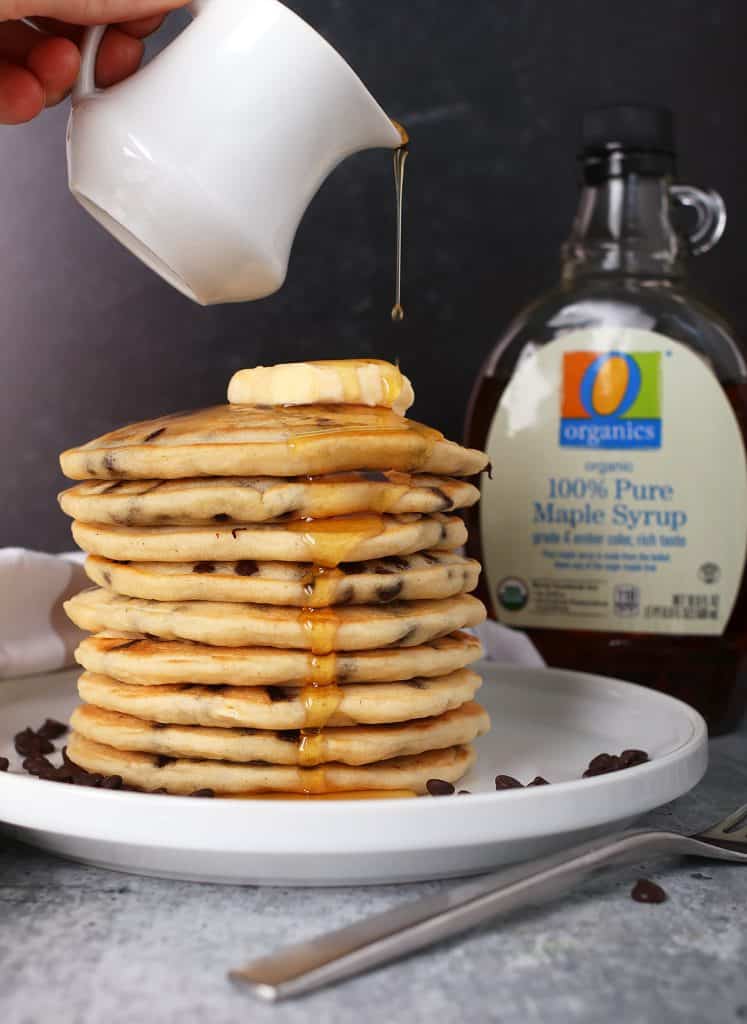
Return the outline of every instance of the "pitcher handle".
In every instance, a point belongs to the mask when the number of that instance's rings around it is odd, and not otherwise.
[[[724,234],[727,219],[725,203],[721,195],[713,189],[703,190],[687,185],[672,185],[669,193],[676,204],[694,210],[696,217],[695,226],[687,235],[690,252],[696,256],[708,251],[716,245]]]
[[[81,59],[79,75],[73,87],[71,96],[73,107],[98,91],[95,82],[95,70],[99,49],[108,25],[96,25],[88,28],[84,34],[81,46]],[[196,17],[215,0],[193,0],[186,7],[192,18]]]

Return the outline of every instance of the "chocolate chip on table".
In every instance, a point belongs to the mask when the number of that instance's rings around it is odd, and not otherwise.
[[[6,757],[0,757],[0,772],[7,772],[9,768],[9,759]]]
[[[540,776],[536,776],[532,781],[527,784],[527,788],[530,787],[549,785],[551,784],[544,778]]]
[[[515,778],[508,775],[499,774],[495,778],[495,789],[499,791],[518,788],[524,788],[521,782]]]
[[[41,776],[50,776],[54,774],[56,770],[52,763],[42,756],[31,756],[24,759],[22,763],[23,769],[32,775]]]
[[[36,735],[43,738],[51,741],[59,738],[65,734],[68,730],[68,726],[64,723],[60,722],[56,720],[47,718],[42,726],[36,730]]]
[[[426,787],[429,794],[436,797],[441,796],[451,795],[455,793],[455,789],[454,785],[447,781],[435,778],[427,780]]]
[[[665,902],[668,898],[667,894],[664,889],[657,884],[647,879],[639,879],[634,886],[631,892],[631,897],[634,901],[642,903],[659,904]]]
[[[215,797],[215,791],[209,788],[203,788],[195,791],[190,794],[192,797],[207,798],[211,798]]]

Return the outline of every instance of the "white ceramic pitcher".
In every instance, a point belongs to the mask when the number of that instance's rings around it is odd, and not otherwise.
[[[97,90],[94,81],[95,58],[106,26],[89,29],[83,42],[81,72],[73,93],[67,137],[69,187],[79,202],[118,240],[182,293],[202,304],[251,300],[274,293],[283,283],[295,233],[308,204],[328,174],[342,159],[366,147],[398,148],[402,143],[400,133],[342,57],[313,29],[277,0],[193,0],[189,9],[194,19],[174,41],[129,79],[106,90]]]

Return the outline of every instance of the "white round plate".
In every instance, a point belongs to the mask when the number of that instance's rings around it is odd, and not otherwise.
[[[481,700],[492,716],[493,730],[478,742],[479,762],[461,785],[473,795],[436,798],[329,801],[215,800],[105,791],[41,781],[22,773],[11,742],[14,734],[27,726],[37,728],[47,716],[65,720],[76,702],[75,671],[0,683],[0,754],[11,758],[11,772],[0,774],[0,826],[17,839],[67,857],[116,870],[210,882],[287,885],[337,885],[407,881],[475,873],[542,854],[626,825],[640,815],[688,791],[703,777],[707,762],[707,731],[702,717],[687,705],[664,695],[617,680],[549,669],[484,666]],[[601,752],[617,753],[632,747],[648,750],[652,761],[634,768],[589,779],[580,778],[590,759]],[[539,773],[553,785],[495,792],[494,775],[511,774],[526,783]]]

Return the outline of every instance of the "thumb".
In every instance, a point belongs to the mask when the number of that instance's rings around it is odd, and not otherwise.
[[[184,6],[189,0],[6,0],[0,0],[0,19],[17,19],[37,16],[57,19],[71,24],[86,25],[104,24],[136,20],[167,12]]]

